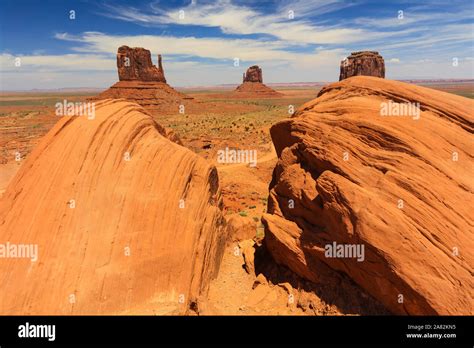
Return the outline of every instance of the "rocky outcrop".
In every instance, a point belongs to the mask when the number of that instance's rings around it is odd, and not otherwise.
[[[472,203],[474,188],[472,177],[473,159],[472,134],[474,130],[473,116],[474,102],[469,99],[423,87],[371,77],[355,77],[324,87],[318,97],[302,106],[291,118],[275,124],[270,131],[279,159],[273,174],[268,203],[268,213],[262,219],[265,226],[265,245],[277,262],[286,266],[299,275],[317,283],[326,268],[345,274],[394,314],[452,314],[474,315],[473,302],[474,236]],[[412,110],[403,106],[416,106]],[[412,111],[405,114],[402,109]]]
[[[117,57],[117,65],[119,81],[97,96],[90,99],[91,101],[105,99],[125,99],[138,104],[152,112],[170,111],[179,112],[179,107],[189,105],[193,98],[177,91],[167,84],[164,76],[164,72],[161,55],[158,55],[158,67],[152,64],[150,51],[143,48],[131,48],[127,46],[122,46],[118,48]]]
[[[165,138],[165,130],[154,122],[138,105],[115,99],[96,102],[95,119],[75,116],[61,118],[29,156],[9,185],[0,202],[0,244],[37,246],[37,259],[10,257],[0,257],[0,314],[184,314],[206,294],[211,279],[217,274],[224,249],[226,236],[218,176],[216,169],[199,156]]]
[[[250,67],[245,71],[247,72],[243,74],[243,83],[248,82],[256,82],[263,83],[263,79],[262,70],[259,66],[255,65]]]
[[[166,82],[162,65],[162,60],[161,55],[158,55],[158,68],[152,64],[151,55],[149,50],[142,48],[131,48],[127,46],[122,46],[118,48],[117,55],[117,64],[119,79],[119,81],[132,81],[136,80],[141,81],[145,81]]]
[[[263,84],[263,80],[262,69],[256,65],[248,68],[246,72],[243,75],[243,83],[236,88],[231,97],[244,98],[263,98],[282,97],[282,94]]]
[[[235,214],[230,216],[227,220],[228,236],[228,242],[231,243],[238,241],[241,241],[256,238],[257,225],[255,221],[249,217],[245,217]]]
[[[179,113],[179,105],[187,105],[191,102],[193,98],[177,91],[165,83],[161,82],[131,81],[119,81],[105,91],[101,93],[96,97],[90,100],[115,99],[124,99],[128,101],[137,103],[146,109],[152,112],[163,110],[168,111],[170,110]]]
[[[385,77],[385,69],[384,60],[382,56],[377,52],[373,51],[361,51],[359,52],[352,52],[350,56],[343,60],[340,65],[340,74],[339,81],[340,81],[353,76],[371,76],[383,78]]]

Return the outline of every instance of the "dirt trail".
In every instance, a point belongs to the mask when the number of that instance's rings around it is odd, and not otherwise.
[[[237,169],[241,169],[243,167],[249,167],[249,163],[237,163],[233,164],[217,164],[216,167],[217,167],[219,172],[224,171],[233,171]],[[260,158],[257,157],[257,166],[272,160],[276,160],[277,158],[276,152],[273,146],[271,146],[271,148],[270,152],[265,154],[265,155]]]

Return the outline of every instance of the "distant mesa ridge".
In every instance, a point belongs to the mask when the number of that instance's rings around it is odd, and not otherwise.
[[[346,79],[353,76],[372,76],[381,78],[385,78],[385,66],[383,57],[376,51],[359,51],[355,52],[352,52],[350,56],[340,62],[340,74],[339,81]]]

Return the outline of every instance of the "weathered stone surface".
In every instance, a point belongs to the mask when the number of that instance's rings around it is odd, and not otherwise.
[[[252,66],[247,69],[246,73],[243,74],[243,83],[246,82],[258,82],[263,83],[263,79],[262,70],[259,66],[255,65],[256,66]]]
[[[472,207],[474,187],[472,176],[474,154],[472,144],[474,101],[463,97],[405,83],[370,77],[354,77],[323,88],[318,97],[302,106],[291,118],[275,124],[270,131],[279,159],[273,174],[268,202],[268,213],[262,219],[265,226],[265,245],[277,262],[285,265],[298,274],[316,283],[321,281],[321,275],[327,267],[346,274],[394,314],[474,314],[473,303],[474,236]],[[419,103],[420,115],[382,116],[381,109],[389,103]],[[334,244],[364,247],[363,259],[346,253],[339,257],[329,257],[327,246]]]
[[[28,258],[0,258],[0,313],[21,315],[38,314],[184,314],[207,294],[210,281],[217,274],[225,246],[226,234],[217,169],[191,151],[168,140],[162,134],[164,130],[137,104],[115,100],[104,100],[96,103],[95,118],[90,120],[85,117],[63,117],[45,136],[29,156],[9,185],[0,202],[0,243],[38,245],[37,261],[33,262]]]
[[[93,99],[120,99],[122,98],[132,102],[135,102],[149,110],[154,110],[167,105],[178,111],[178,106],[184,102],[182,101],[190,102],[193,98],[177,91],[166,83],[162,82],[132,81],[119,81]]]
[[[230,217],[227,221],[229,239],[229,242],[241,241],[249,239],[252,239],[256,237],[257,223],[252,219],[248,217],[244,217],[237,214]]]
[[[377,52],[373,51],[362,51],[358,52],[352,52],[350,56],[343,60],[340,65],[340,74],[339,81],[354,76],[371,76],[383,78],[385,77],[385,69],[384,60],[382,56]]]
[[[143,81],[166,82],[162,65],[161,55],[158,55],[158,67],[152,64],[151,55],[149,50],[142,48],[131,48],[127,46],[122,46],[118,48],[117,55],[117,64],[119,79],[119,81],[132,81],[136,80]]]

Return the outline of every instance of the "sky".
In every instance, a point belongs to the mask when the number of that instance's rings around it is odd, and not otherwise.
[[[239,84],[245,68],[256,64],[262,67],[264,83],[338,81],[340,61],[353,51],[376,50],[385,58],[387,79],[417,79],[474,78],[474,0],[420,0],[416,1],[332,0],[233,1],[229,0],[206,1],[200,0],[171,1],[47,0],[0,0],[0,90],[16,90],[88,87],[106,88],[117,81],[116,54],[118,46],[143,47],[150,50],[155,64],[157,54],[162,54],[166,79],[173,86],[208,86],[222,84]]]

